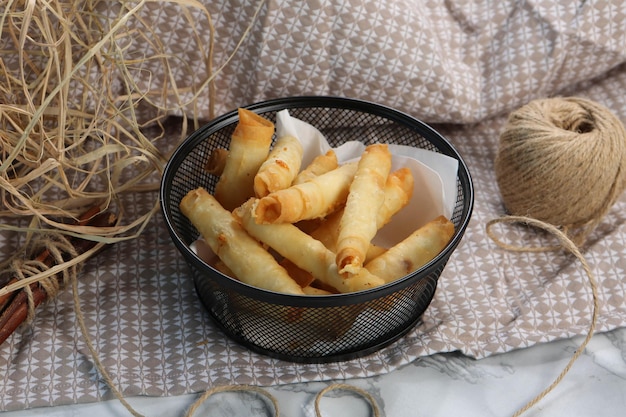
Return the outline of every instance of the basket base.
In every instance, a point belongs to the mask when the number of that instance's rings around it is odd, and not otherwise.
[[[219,319],[214,315],[201,297],[199,297],[203,306],[215,325],[231,340],[253,352],[275,359],[290,362],[306,364],[318,364],[348,361],[358,359],[372,354],[390,345],[403,337],[413,329],[421,320],[423,313],[410,323],[401,331],[395,333],[390,337],[381,338],[368,346],[360,349],[348,351],[344,351],[322,356],[301,356],[290,354],[281,353],[277,351],[265,348],[249,341],[237,334],[231,331],[221,323]]]

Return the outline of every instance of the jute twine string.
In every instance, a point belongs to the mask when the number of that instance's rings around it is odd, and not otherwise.
[[[349,391],[354,393],[358,395],[364,399],[369,403],[372,413],[373,417],[380,417],[380,411],[376,401],[371,394],[364,390],[354,386],[348,384],[336,383],[337,384],[332,384],[320,391],[317,395],[315,401],[315,407],[316,417],[321,417],[322,415],[320,407],[320,403],[325,394],[331,391],[338,390]]]
[[[16,260],[12,263],[11,268],[15,277],[20,281],[24,280],[29,276],[35,275],[47,267],[41,262],[33,261],[27,263]],[[28,314],[26,319],[26,323],[31,323],[35,317],[35,306],[33,292],[29,285],[23,288],[27,295],[28,309]],[[51,279],[42,280],[42,284],[46,281]]]
[[[515,413],[514,417],[523,414],[543,399],[560,383],[587,346],[595,331],[599,314],[597,281],[580,249],[589,235],[611,208],[626,186],[626,132],[620,120],[602,105],[582,98],[570,97],[535,100],[512,113],[501,135],[495,166],[497,181],[508,215],[489,221],[486,226],[487,235],[502,249],[517,252],[539,252],[563,250],[572,254],[581,264],[592,292],[591,321],[585,338],[562,371],[550,385]],[[520,224],[544,231],[558,240],[558,245],[542,246],[517,245],[504,242],[492,231],[495,224]]]
[[[78,278],[73,274],[70,278],[72,285],[73,299],[76,316],[79,327],[94,361],[96,367],[107,385],[113,394],[128,411],[135,417],[146,417],[133,408],[131,404],[126,400],[123,394],[117,387],[113,379],[104,367],[99,358],[98,352],[91,339],[82,313],[78,287]],[[260,387],[252,385],[224,385],[214,387],[206,391],[192,403],[184,415],[186,417],[192,417],[201,406],[211,397],[217,394],[227,392],[244,392],[255,393],[267,399],[272,405],[274,412],[274,417],[280,417],[280,408],[277,399],[270,393],[266,390]],[[331,384],[316,395],[315,406],[316,417],[323,417],[319,405],[322,397],[329,391],[338,389],[351,391],[363,397],[369,403],[375,417],[379,417],[380,415],[376,401],[370,394],[363,390],[347,384]]]
[[[63,235],[57,234],[43,235],[37,238],[33,245],[36,248],[47,251],[56,264],[60,264],[64,262],[64,254],[74,257],[78,255],[74,247]],[[28,280],[28,277],[37,275],[49,269],[46,264],[36,259],[28,259],[16,258],[12,260],[10,271],[20,281]],[[47,277],[38,281],[49,299],[56,297],[59,291],[78,273],[79,265],[73,265],[60,271],[61,279],[57,279],[56,276]],[[28,309],[27,323],[34,321],[36,308],[32,291],[29,285],[22,287],[27,295]]]
[[[528,217],[518,216],[507,216],[502,218],[492,220],[487,223],[487,233],[491,239],[495,241],[498,245],[508,250],[520,252],[524,252],[529,251],[534,252],[544,250],[555,250],[551,247],[540,248],[526,247],[521,247],[504,243],[493,233],[492,226],[499,223],[522,224],[544,230],[559,240],[561,248],[573,254],[580,262],[587,276],[592,293],[592,315],[590,323],[585,339],[577,349],[563,370],[551,384],[544,390],[515,413],[512,415],[515,417],[519,416],[527,411],[538,403],[550,393],[564,378],[571,369],[574,363],[581,355],[594,334],[599,313],[599,307],[597,283],[593,273],[586,260],[577,246],[565,233],[558,228],[545,222],[540,221]]]
[[[273,396],[266,390],[256,386],[248,385],[227,385],[225,386],[221,386],[215,387],[207,391],[192,404],[185,415],[185,417],[191,417],[204,402],[213,395],[224,392],[248,392],[255,393],[264,397],[270,401],[273,407],[275,417],[279,417],[280,413],[279,404],[276,398]]]
[[[146,417],[136,410],[132,406],[125,398],[123,394],[117,387],[113,379],[107,371],[100,360],[98,352],[92,341],[82,313],[78,285],[78,280],[75,274],[68,278],[72,285],[74,307],[76,312],[76,317],[79,327],[94,361],[96,368],[113,394],[128,411],[132,415],[136,417]],[[260,387],[251,385],[224,385],[214,387],[206,391],[192,403],[184,415],[186,417],[193,417],[197,410],[211,397],[217,394],[227,392],[248,392],[255,393],[267,399],[272,404],[274,412],[274,417],[280,417],[280,408],[277,399],[270,393],[266,390]],[[380,413],[376,401],[370,394],[363,390],[347,384],[331,384],[316,395],[315,406],[316,417],[323,417],[319,405],[323,396],[330,391],[338,389],[351,391],[363,397],[369,404],[372,410],[374,417],[379,417]]]

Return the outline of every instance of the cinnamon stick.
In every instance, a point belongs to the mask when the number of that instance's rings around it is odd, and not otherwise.
[[[0,315],[0,345],[27,319],[29,310],[28,295],[26,290],[22,289],[14,293],[8,294],[0,299],[0,307],[2,312]],[[77,224],[80,225],[87,225],[100,227],[111,226],[115,223],[116,219],[114,214],[107,212],[99,213],[99,207],[93,207],[81,216]],[[77,253],[81,254],[89,250],[95,246],[97,242],[90,240],[82,239],[70,236],[69,240]],[[44,288],[38,283],[33,283],[29,287],[32,292],[34,307],[38,306],[47,299],[48,295]],[[38,255],[36,259],[48,267],[55,265],[55,260],[46,248]],[[54,279],[61,280],[61,274],[58,274]],[[14,278],[10,281],[15,281],[18,279]]]
[[[11,302],[15,295],[15,293],[8,293],[0,296],[0,312],[4,311],[9,304]],[[13,278],[12,279],[8,281],[7,285],[13,284],[13,283],[17,282],[17,279]]]

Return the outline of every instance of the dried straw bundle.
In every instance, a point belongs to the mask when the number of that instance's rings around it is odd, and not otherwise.
[[[199,124],[193,112],[199,97],[211,95],[214,72],[211,67],[213,32],[210,14],[199,1],[171,0],[171,5],[189,27],[200,55],[204,58],[204,75],[194,72],[193,83],[180,86],[173,74],[175,65],[180,66],[181,58],[171,55],[171,48],[155,33],[150,11],[163,5],[156,1],[51,0],[44,2],[33,0],[8,0],[0,14],[0,160],[1,230],[19,232],[24,238],[14,252],[23,257],[34,237],[42,232],[72,235],[105,244],[137,236],[158,208],[156,193],[153,207],[133,218],[125,218],[120,197],[128,193],[158,190],[161,171],[174,144],[163,144],[166,119],[173,114],[181,117],[179,138],[185,138],[190,121],[195,129]],[[117,212],[118,222],[112,227],[81,226],[71,222],[93,205]],[[140,86],[135,81],[139,72],[145,71],[148,65],[170,75],[158,85]],[[98,246],[80,258],[35,275],[34,280],[43,279],[91,256]],[[143,54],[139,56],[126,53],[132,43],[141,43]]]

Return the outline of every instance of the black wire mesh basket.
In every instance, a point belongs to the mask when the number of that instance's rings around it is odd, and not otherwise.
[[[473,209],[473,189],[471,177],[462,158],[449,142],[429,126],[408,115],[390,108],[369,102],[345,98],[312,96],[269,100],[245,107],[274,122],[278,111],[288,109],[291,116],[309,123],[319,130],[333,147],[351,140],[359,140],[367,144],[379,142],[412,146],[444,154],[458,161],[457,184],[457,198],[451,219],[455,226],[455,232],[449,243],[432,261],[410,274],[389,284],[359,292],[321,296],[305,296],[282,294],[253,287],[225,275],[204,262],[189,246],[200,236],[198,232],[179,209],[180,200],[191,190],[201,186],[212,192],[218,179],[204,169],[208,157],[214,148],[227,148],[239,117],[236,110],[215,119],[191,134],[176,150],[166,166],[161,183],[161,206],[172,240],[188,264],[200,299],[215,322],[229,337],[252,350],[272,357],[295,362],[319,363],[352,359],[370,354],[390,344],[404,335],[416,325],[433,298],[440,274],[463,236]]]

